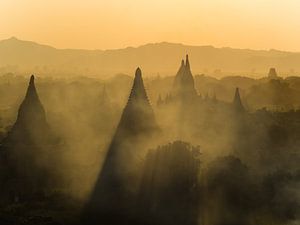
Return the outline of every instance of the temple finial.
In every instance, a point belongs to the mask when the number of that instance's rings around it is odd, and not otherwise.
[[[189,68],[190,68],[190,66],[188,54],[186,54],[186,67]]]
[[[35,84],[34,83],[34,79],[35,79],[34,75],[31,75],[29,85]]]
[[[141,77],[142,75],[142,73],[140,68],[139,66],[136,70],[135,75],[135,77]]]

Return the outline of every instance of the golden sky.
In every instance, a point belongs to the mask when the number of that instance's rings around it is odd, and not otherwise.
[[[20,39],[29,40],[61,48],[107,49],[114,48],[121,48],[129,46],[137,46],[147,43],[166,41],[196,45],[213,45],[217,47],[227,47],[261,49],[269,49],[273,48],[283,50],[300,51],[300,0],[0,0],[0,39],[5,39],[14,36]]]

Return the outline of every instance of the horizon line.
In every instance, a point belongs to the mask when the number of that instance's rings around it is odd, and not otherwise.
[[[238,48],[226,46],[220,47],[216,47],[213,45],[202,45],[188,44],[177,42],[159,41],[161,42],[149,42],[142,44],[134,46],[130,46],[118,48],[111,48],[103,49],[97,48],[93,49],[85,48],[61,48],[55,47],[49,44],[40,43],[33,40],[27,40],[21,39],[15,36],[11,36],[11,37],[3,39],[0,40],[0,43],[4,41],[14,40],[24,42],[28,42],[30,43],[39,45],[52,48],[58,50],[68,50],[89,51],[110,51],[127,49],[131,48],[136,49],[149,45],[168,44],[185,46],[186,47],[208,47],[218,49],[229,49],[240,50],[261,51],[274,51],[292,53],[300,53],[300,51],[293,51],[277,49],[273,48],[267,49],[244,48]]]

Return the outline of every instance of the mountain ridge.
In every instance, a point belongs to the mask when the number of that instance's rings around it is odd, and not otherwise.
[[[20,39],[14,36],[12,36],[12,37],[0,40],[0,45],[4,42],[17,41],[25,43],[39,45],[39,46],[48,47],[57,50],[68,50],[89,51],[99,51],[103,52],[108,51],[122,50],[129,49],[137,49],[143,47],[151,46],[168,45],[178,46],[189,47],[196,47],[207,48],[220,49],[239,50],[243,50],[259,52],[261,51],[264,52],[274,52],[291,53],[300,54],[300,51],[291,51],[275,49],[271,48],[272,49],[261,49],[241,48],[236,48],[227,46],[223,47],[216,47],[212,45],[196,45],[188,44],[173,42],[164,41],[158,42],[151,42],[143,44],[136,46],[129,46],[121,48],[101,49],[96,48],[94,49],[74,48],[60,48],[54,47],[48,44],[43,44],[33,41],[26,40]]]
[[[289,75],[296,75],[300,74],[300,53],[277,50],[272,49],[266,50],[239,49],[228,47],[219,48],[209,45],[203,46],[187,45],[179,43],[162,42],[158,43],[150,43],[135,47],[130,47],[118,49],[95,50],[77,49],[60,49],[30,41],[19,40],[20,39],[14,37],[0,41],[0,73],[11,72],[24,74],[31,73],[37,73],[41,75],[51,75],[56,76],[71,75],[80,75],[101,77],[114,75],[118,73],[125,73],[129,74],[134,68],[141,66],[146,76],[156,76],[158,73],[164,75],[175,75],[178,64],[184,56],[188,53],[192,64],[192,72],[195,74],[206,74],[221,77],[225,75],[245,75],[253,77],[266,75],[270,67],[276,67],[284,76]]]

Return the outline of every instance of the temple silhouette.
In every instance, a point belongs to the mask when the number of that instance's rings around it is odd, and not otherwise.
[[[153,142],[152,137],[159,132],[152,108],[149,102],[143,82],[141,69],[137,68],[131,91],[126,105],[124,109],[118,126],[107,153],[100,173],[93,191],[85,209],[83,217],[83,222],[94,224],[99,218],[99,216],[110,224],[118,223],[123,216],[127,218],[131,215],[135,200],[135,196],[137,192],[140,177],[139,164],[139,157],[148,147],[148,143]]]
[[[21,104],[19,108],[17,118],[15,123],[5,139],[4,139],[1,146],[6,146],[13,143],[14,144],[25,143],[23,144],[35,145],[46,140],[49,136],[48,134],[50,130],[46,120],[46,116],[44,108],[38,96],[34,82],[34,76],[32,75],[30,79],[29,85],[24,99]]]
[[[242,103],[240,95],[239,88],[236,88],[236,89],[233,101],[233,105],[234,111],[239,112],[244,112],[245,110],[245,109]]]
[[[16,121],[11,129],[1,143],[1,150],[5,156],[5,162],[9,165],[8,186],[7,188],[10,193],[10,197],[17,201],[30,198],[37,193],[41,193],[50,179],[50,176],[46,167],[47,163],[50,163],[52,148],[57,144],[58,140],[51,130],[47,122],[45,110],[38,96],[34,81],[34,76],[32,75],[30,79],[25,97],[19,108]]]
[[[277,73],[275,68],[270,68],[268,75],[268,78],[271,79],[278,79],[279,77]]]
[[[178,97],[184,100],[188,100],[187,99],[192,97],[192,98],[197,96],[197,92],[195,88],[194,79],[191,70],[188,55],[186,55],[186,59],[185,63],[183,59],[181,62],[181,65],[176,75],[174,80],[172,92],[171,91],[172,96],[177,98]]]

